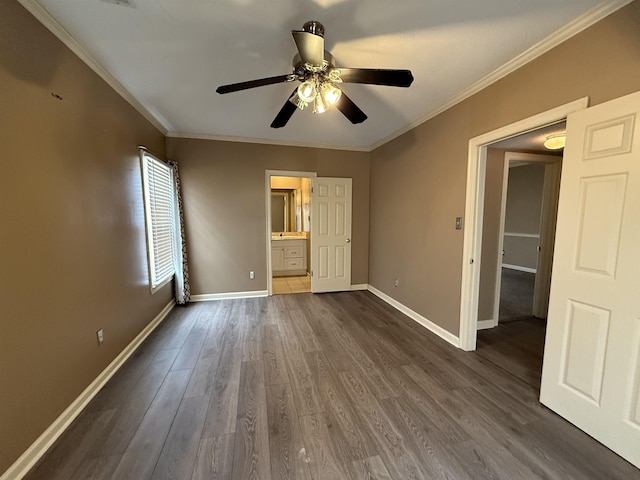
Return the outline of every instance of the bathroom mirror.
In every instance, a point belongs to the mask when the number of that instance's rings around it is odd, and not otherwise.
[[[289,193],[275,190],[271,190],[271,232],[284,232],[288,231],[290,214],[289,216],[289,207],[288,194]]]
[[[271,232],[297,232],[302,231],[301,224],[300,206],[297,200],[301,192],[297,189],[288,189],[282,188],[280,189],[271,189]]]

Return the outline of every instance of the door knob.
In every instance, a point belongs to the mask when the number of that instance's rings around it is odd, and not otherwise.
[[[351,241],[348,237],[346,240],[346,243],[350,243]]]

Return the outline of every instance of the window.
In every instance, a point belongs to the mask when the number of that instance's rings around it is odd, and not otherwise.
[[[172,279],[175,272],[175,251],[176,237],[175,194],[173,172],[170,166],[141,149],[141,156],[143,183],[150,280],[152,293],[163,286]]]

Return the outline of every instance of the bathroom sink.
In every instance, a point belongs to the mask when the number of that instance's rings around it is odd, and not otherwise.
[[[299,233],[295,232],[290,232],[292,233],[284,232],[286,233],[278,234],[272,234],[271,240],[293,240],[306,239],[307,237],[305,233],[303,232]]]

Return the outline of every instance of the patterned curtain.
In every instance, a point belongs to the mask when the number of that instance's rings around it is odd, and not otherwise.
[[[177,204],[177,217],[176,222],[179,227],[177,230],[178,235],[177,244],[177,249],[175,285],[175,297],[177,304],[184,305],[190,301],[190,294],[189,273],[187,259],[186,243],[184,223],[183,203],[182,201],[180,180],[177,162],[169,161],[168,164],[172,169],[174,174]]]

